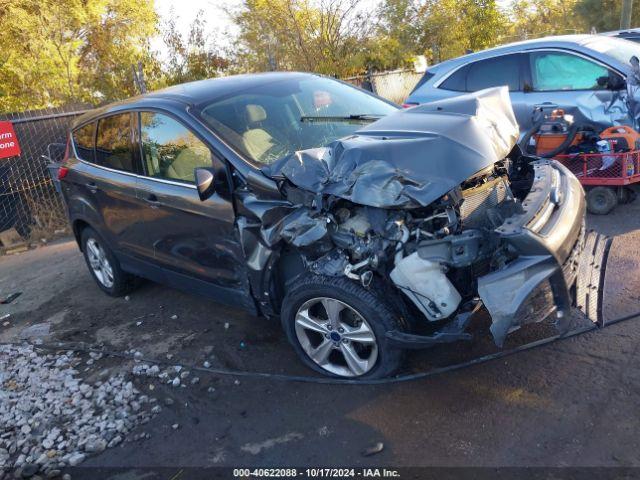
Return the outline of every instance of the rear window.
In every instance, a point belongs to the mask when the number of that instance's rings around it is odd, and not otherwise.
[[[96,146],[96,159],[98,164],[114,169],[126,171],[133,171],[133,151],[131,139],[131,123],[132,117],[130,113],[124,113],[100,119],[98,123],[98,130]]]
[[[95,160],[94,152],[95,138],[95,132],[96,124],[93,122],[73,131],[72,135],[75,148],[78,157],[83,160],[94,162]]]

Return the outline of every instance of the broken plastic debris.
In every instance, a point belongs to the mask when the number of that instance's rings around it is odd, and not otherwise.
[[[378,442],[373,445],[365,449],[362,453],[363,456],[371,456],[376,454],[382,452],[384,448],[384,444],[382,442]]]
[[[1,301],[0,299],[0,304],[8,304],[15,300],[17,298],[23,293],[21,292],[14,292]]]

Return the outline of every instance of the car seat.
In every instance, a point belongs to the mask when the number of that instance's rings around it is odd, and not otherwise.
[[[242,138],[243,144],[246,151],[253,158],[264,163],[268,152],[277,144],[272,135],[265,130],[263,123],[267,119],[267,114],[265,110],[262,106],[255,104],[246,104],[245,109],[246,121],[248,129],[243,133]]]

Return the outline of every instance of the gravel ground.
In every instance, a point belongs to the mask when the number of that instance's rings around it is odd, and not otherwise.
[[[0,297],[21,290],[21,297],[0,309],[0,340],[15,345],[1,347],[0,462],[10,466],[19,458],[44,470],[65,473],[73,460],[86,456],[82,469],[71,471],[74,478],[111,478],[110,467],[139,468],[185,466],[282,466],[286,465],[421,466],[640,466],[639,419],[636,414],[640,390],[638,347],[640,322],[629,322],[497,361],[422,381],[395,385],[353,387],[291,383],[218,376],[192,370],[191,366],[309,375],[283,338],[279,325],[183,292],[146,282],[127,299],[109,299],[94,285],[74,242],[62,242],[19,255],[0,258]],[[605,216],[588,219],[590,226],[616,237],[607,279],[606,313],[611,319],[639,308],[640,201]],[[406,371],[418,371],[495,350],[484,337],[474,344],[409,354]],[[21,345],[25,339],[31,342],[74,342],[123,353],[122,357],[46,351]],[[548,331],[541,327],[523,330],[512,342],[533,340]],[[66,422],[64,408],[74,411]],[[149,358],[161,360],[161,365],[148,362]]]
[[[65,466],[76,466],[83,462],[87,456],[100,453],[121,443],[129,431],[138,425],[146,424],[154,414],[160,411],[160,406],[151,406],[156,400],[140,393],[122,372],[111,376],[107,374],[105,379],[93,382],[85,381],[79,376],[78,368],[101,359],[102,354],[93,354],[85,363],[71,351],[50,353],[45,353],[30,345],[6,345],[0,345],[0,424],[0,471],[14,469],[19,477],[30,477],[40,472],[48,478],[57,478]]]

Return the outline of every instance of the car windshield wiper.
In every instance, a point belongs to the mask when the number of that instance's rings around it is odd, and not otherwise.
[[[352,114],[354,115],[342,116],[302,116],[300,120],[302,122],[347,122],[362,123],[373,122],[383,117],[383,114]]]

